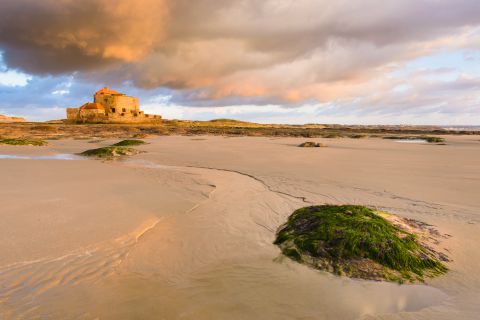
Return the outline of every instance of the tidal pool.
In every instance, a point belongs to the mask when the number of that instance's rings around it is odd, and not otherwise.
[[[3,154],[0,154],[0,159],[11,159],[32,160],[82,160],[85,158],[76,155],[70,154],[64,154],[42,155],[37,156],[25,155]]]
[[[395,140],[395,142],[402,143],[408,143],[419,144],[423,144],[428,143],[427,140],[423,139],[404,139],[400,140]]]

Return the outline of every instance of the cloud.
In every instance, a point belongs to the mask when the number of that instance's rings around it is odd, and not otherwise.
[[[95,68],[101,68],[108,65],[138,61],[145,57],[162,38],[167,11],[166,5],[160,0],[143,0],[139,3],[135,0],[112,1],[108,0],[41,0],[6,0],[0,2],[0,45],[4,51],[4,59],[10,67],[19,68],[32,74],[52,74],[76,71],[87,72]]]
[[[352,88],[369,81],[398,63],[433,52],[439,48],[478,43],[479,35],[471,32],[480,22],[480,2],[476,0],[386,0],[347,1],[307,0],[235,0],[227,1],[205,0],[83,0],[5,0],[0,2],[0,43],[7,65],[34,74],[54,74],[76,72],[84,79],[117,84],[127,80],[142,88],[165,87],[182,90],[197,90],[192,99],[218,99],[228,97],[266,97],[288,101],[308,100],[312,98],[327,101],[359,93]]]
[[[168,36],[165,42],[141,64],[135,64],[128,68],[130,77],[136,85],[150,88],[161,86],[183,89],[199,89],[198,99],[217,99],[225,97],[278,97],[289,102],[315,98],[322,100],[330,100],[351,93],[347,87],[352,83],[367,81],[381,73],[393,63],[399,63],[422,55],[429,54],[440,47],[457,45],[451,38],[452,34],[469,34],[470,26],[478,24],[480,5],[475,1],[463,1],[459,4],[446,1],[365,1],[361,2],[339,1],[333,4],[329,1],[232,1],[221,3],[217,1],[176,1],[172,8]],[[111,78],[122,78],[123,70]]]
[[[406,74],[389,73],[363,84],[358,84],[357,91],[364,90],[363,94],[339,98],[334,101],[320,102],[314,100],[286,103],[280,100],[271,103],[268,98],[247,98],[240,100],[228,97],[217,100],[192,101],[191,95],[197,95],[196,91],[182,90],[156,89],[150,90],[137,88],[128,83],[115,89],[140,97],[142,108],[147,112],[161,114],[166,118],[191,119],[204,120],[218,118],[231,118],[264,123],[313,123],[374,124],[443,124],[476,125],[480,124],[480,78],[478,74],[470,75],[462,73],[458,74],[457,70],[449,68],[424,68],[420,71],[407,69]],[[47,120],[65,118],[65,107],[78,106],[84,102],[92,99],[91,94],[102,84],[80,81],[73,76],[37,76],[29,80],[25,86],[0,86],[0,114],[19,115],[31,120]],[[468,70],[475,66],[475,61],[463,67]]]
[[[480,2],[476,0],[367,0],[361,1],[331,0],[196,0],[1,0],[0,5],[0,51],[4,59],[0,63],[0,112],[24,115],[34,119],[62,118],[64,106],[76,106],[91,98],[91,94],[98,86],[107,85],[140,97],[146,110],[187,118],[237,117],[242,119],[266,122],[344,122],[381,123],[422,122],[440,123],[449,120],[467,123],[480,123],[479,67],[480,51]]]

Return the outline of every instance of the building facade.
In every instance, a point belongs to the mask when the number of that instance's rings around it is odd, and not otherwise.
[[[146,114],[140,110],[139,101],[137,97],[131,97],[105,87],[95,93],[93,99],[93,103],[86,103],[78,108],[67,108],[67,119],[69,122],[82,123],[134,123],[157,122],[161,122],[161,116]]]

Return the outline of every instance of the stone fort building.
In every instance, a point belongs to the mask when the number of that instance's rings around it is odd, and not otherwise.
[[[95,93],[93,103],[89,102],[78,108],[67,108],[67,119],[69,122],[84,123],[136,123],[157,122],[161,122],[161,116],[146,114],[140,110],[138,98],[129,96],[110,89],[108,87],[104,87]]]

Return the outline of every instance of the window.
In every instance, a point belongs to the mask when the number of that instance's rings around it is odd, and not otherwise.
[[[122,112],[126,112],[126,109],[124,108],[123,107]]]
[[[112,113],[115,113],[116,112],[115,108],[111,108]]]

